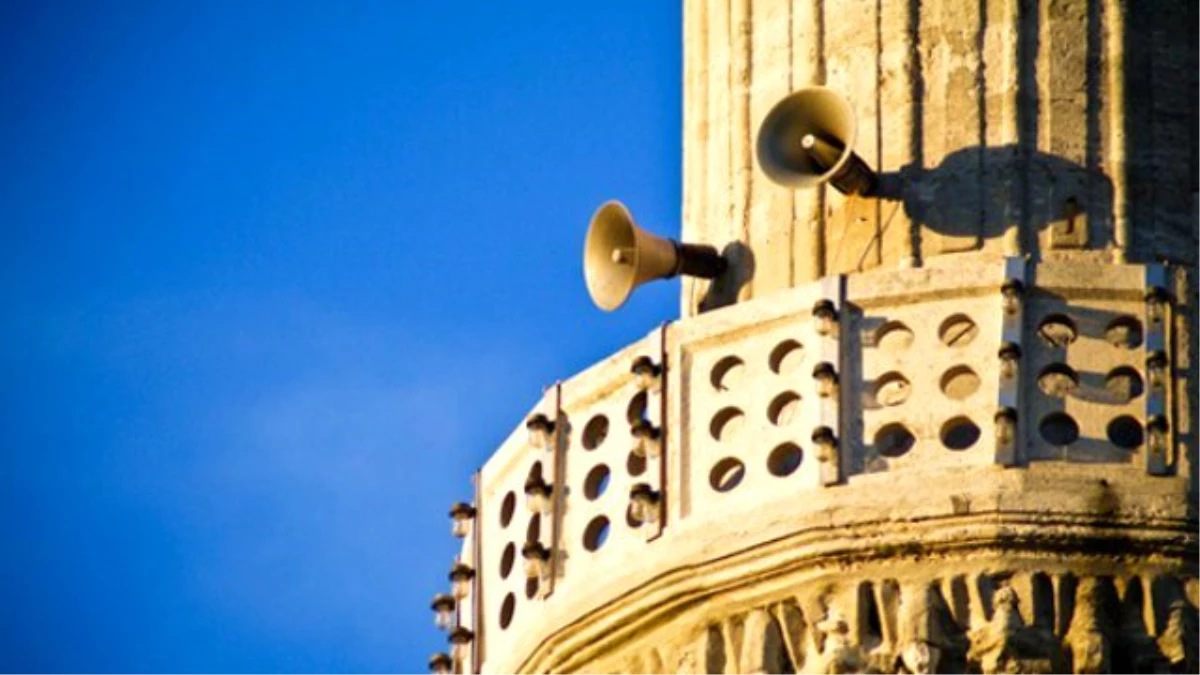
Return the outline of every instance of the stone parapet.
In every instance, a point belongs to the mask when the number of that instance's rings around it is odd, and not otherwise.
[[[474,521],[459,559],[476,571],[457,618],[472,636],[457,667],[484,672],[840,672],[909,670],[1039,672],[1133,667],[1194,668],[1197,592],[1195,377],[1191,309],[1175,300],[1194,296],[1187,274],[1165,266],[1040,262],[967,252],[956,265],[826,277],[772,295],[670,323],[574,377],[552,387],[478,474]]]

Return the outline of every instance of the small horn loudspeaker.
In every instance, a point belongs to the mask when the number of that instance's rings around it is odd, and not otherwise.
[[[712,246],[682,243],[652,234],[639,227],[623,204],[615,200],[604,203],[591,218],[584,249],[584,274],[589,293],[595,305],[606,311],[612,311],[624,304],[635,288],[651,280],[670,278],[680,274],[712,279],[720,275],[726,268],[726,262]]]
[[[795,91],[777,103],[764,119],[759,130],[756,147],[757,160],[764,173],[774,182],[790,188],[812,188],[828,182],[844,194],[869,195],[875,190],[877,176],[853,150],[856,133],[856,117],[852,108],[844,98],[830,89],[814,86]]]

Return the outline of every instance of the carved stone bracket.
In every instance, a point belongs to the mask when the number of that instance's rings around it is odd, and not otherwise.
[[[1126,578],[1064,574],[993,572],[899,584],[890,580],[863,581],[833,588],[826,586],[730,614],[696,629],[677,632],[683,640],[666,639],[623,660],[619,668],[626,672],[732,673],[1022,673],[1197,672],[1197,608],[1184,594],[1185,580],[1176,577]],[[1163,607],[1157,632],[1145,621],[1157,615],[1156,607]]]

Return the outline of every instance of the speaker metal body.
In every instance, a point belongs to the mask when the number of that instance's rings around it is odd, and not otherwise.
[[[712,246],[685,244],[649,233],[638,226],[625,206],[615,199],[602,205],[591,218],[584,248],[584,274],[589,293],[595,305],[606,311],[612,311],[623,305],[635,288],[651,280],[671,277],[681,274],[714,279],[726,269],[726,262]]]
[[[830,89],[815,86],[798,90],[778,102],[767,115],[760,127],[756,147],[757,160],[764,173],[774,182],[790,188],[811,188],[829,182],[842,193],[867,195],[874,191],[876,175],[852,149],[856,134],[856,116],[846,99]]]

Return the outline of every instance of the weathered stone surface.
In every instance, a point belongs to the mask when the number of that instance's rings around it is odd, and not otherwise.
[[[748,278],[737,294],[744,301],[834,273],[930,264],[938,257],[968,251],[1064,260],[1094,251],[1097,260],[1150,262],[1163,259],[1194,266],[1197,260],[1197,71],[1196,8],[1186,3],[1127,3],[1114,0],[922,0],[745,0],[690,0],[685,3],[684,170],[683,238],[739,251],[736,262]],[[881,174],[881,199],[850,198],[828,188],[796,191],[772,184],[750,161],[759,122],[787,91],[814,84],[828,85],[847,97],[859,116],[856,152]],[[688,280],[681,300],[684,317],[719,305],[704,302],[709,282]]]
[[[474,639],[456,654],[460,672],[1195,672],[1197,668],[1197,389],[1197,71],[1194,3],[1128,3],[1112,0],[690,0],[685,3],[683,239],[716,245],[732,262],[729,277],[684,283],[681,318],[548,390],[532,411],[553,424],[545,438],[518,426],[477,475],[476,518],[459,557],[478,572],[456,618]],[[881,174],[879,198],[848,197],[827,189],[791,192],[769,182],[753,160],[753,141],[760,119],[785,93],[815,82],[842,91],[860,115],[856,151]],[[525,485],[551,484],[550,502],[526,508]],[[653,378],[630,373],[634,361],[657,365]],[[524,562],[515,553],[527,547],[548,555]]]
[[[480,614],[470,617],[485,671],[884,672],[1101,672],[1143,668],[1187,668],[1195,659],[1196,568],[1195,455],[1190,434],[1175,436],[1185,451],[1153,461],[1147,427],[1152,400],[1148,360],[1162,342],[1144,299],[1152,270],[1134,265],[1104,267],[1060,262],[1025,266],[1026,289],[1010,312],[1000,291],[1011,264],[884,270],[812,283],[668,325],[550,390],[534,410],[555,421],[553,441],[538,448],[519,427],[479,475],[479,550],[470,538],[462,557],[478,561]],[[555,552],[535,582],[505,566],[505,552],[533,540]],[[534,474],[554,483],[555,502],[541,515],[524,509],[523,487]],[[660,496],[654,519],[636,518],[635,488]],[[649,381],[632,374],[631,365],[644,357],[666,369]],[[1008,377],[999,354],[1004,343],[1018,344],[1019,359]],[[1066,372],[1076,386],[1046,392],[1045,374]],[[653,453],[633,431],[647,427],[661,434]],[[1016,426],[1002,435],[997,407],[1008,409]],[[813,309],[833,305],[838,319],[826,325]],[[1166,429],[1180,428],[1173,408],[1166,407]],[[1114,342],[1113,324],[1136,327]],[[1116,397],[1110,382],[1124,378],[1128,381]]]

